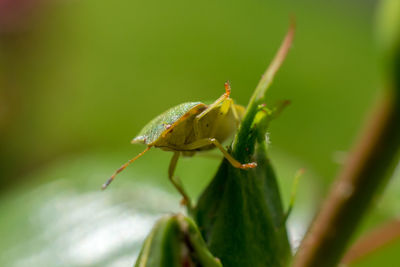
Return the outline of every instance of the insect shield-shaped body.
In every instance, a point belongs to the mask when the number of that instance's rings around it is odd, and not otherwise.
[[[169,178],[176,188],[182,195],[185,203],[190,207],[190,202],[189,198],[178,179],[173,176],[178,159],[180,155],[190,156],[197,152],[211,149],[216,147],[223,153],[225,158],[235,167],[243,169],[252,168],[256,167],[256,163],[252,163],[242,164],[233,158],[220,144],[233,134],[237,128],[246,109],[242,106],[234,104],[233,100],[229,97],[231,89],[228,83],[225,83],[225,93],[213,103],[210,106],[200,102],[190,102],[181,104],[170,109],[160,115],[147,124],[132,141],[133,144],[139,143],[147,145],[146,149],[138,155],[120,167],[103,186],[103,190],[110,184],[117,174],[127,167],[131,163],[140,157],[152,147],[156,147],[168,151],[174,152],[169,168]]]

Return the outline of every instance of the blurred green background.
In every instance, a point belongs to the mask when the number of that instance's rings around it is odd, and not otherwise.
[[[380,71],[374,33],[376,1],[346,1],[288,0],[279,2],[263,0],[237,1],[119,1],[88,0],[84,1],[4,0],[0,3],[0,211],[0,266],[128,266],[132,263],[144,237],[160,214],[181,210],[178,195],[167,180],[167,167],[171,154],[154,149],[121,174],[106,192],[99,192],[100,186],[120,165],[144,148],[128,144],[132,137],[152,118],[170,107],[182,102],[214,100],[224,92],[223,83],[231,80],[233,98],[239,103],[245,105],[263,72],[277,49],[288,27],[290,16],[295,16],[297,25],[295,42],[270,91],[269,105],[288,99],[292,103],[270,127],[271,158],[275,164],[284,198],[287,206],[294,174],[300,167],[307,170],[300,183],[298,197],[290,223],[294,247],[298,244],[300,237],[341,166],[370,108],[380,93]],[[196,157],[179,161],[177,172],[193,197],[197,197],[216,171],[219,161],[209,157]],[[399,214],[400,176],[391,185],[388,194],[379,202],[365,221],[359,234]],[[383,256],[391,262],[400,260],[396,252]]]

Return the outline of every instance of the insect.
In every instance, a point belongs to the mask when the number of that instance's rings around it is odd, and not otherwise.
[[[179,179],[174,177],[174,173],[178,160],[181,155],[186,156],[192,156],[197,152],[217,148],[222,152],[224,156],[234,167],[242,169],[254,168],[258,165],[255,162],[242,164],[232,157],[228,152],[221,144],[235,132],[244,114],[245,110],[243,106],[235,104],[230,97],[231,89],[228,81],[225,84],[225,93],[214,102],[209,105],[199,102],[187,102],[174,107],[161,114],[148,123],[131,142],[133,144],[144,144],[148,147],[136,156],[124,164],[103,184],[102,188],[105,189],[114,179],[118,173],[119,173],[153,147],[159,148],[166,151],[171,151],[174,153],[169,166],[168,175],[169,179],[183,197],[183,202],[190,206],[190,200]]]

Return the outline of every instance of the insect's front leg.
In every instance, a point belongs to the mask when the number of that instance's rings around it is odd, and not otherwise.
[[[215,117],[210,126],[211,127],[210,131],[207,136],[208,137],[214,137],[219,125],[221,120],[229,113],[229,110],[233,108],[233,100],[229,98],[227,98],[217,104],[221,104],[219,108],[218,112],[215,116]],[[200,124],[200,120],[203,118],[212,110],[210,105],[210,107],[194,118],[194,131],[196,139],[197,140],[202,139],[201,131],[202,131]],[[203,137],[204,139],[204,135],[203,133]],[[236,115],[237,117],[237,112]]]
[[[242,164],[230,155],[226,149],[214,138],[205,138],[193,142],[193,143],[181,146],[180,149],[185,150],[194,150],[205,147],[209,145],[213,145],[219,149],[222,152],[224,156],[231,164],[233,166],[236,168],[245,169],[254,168],[258,165],[255,162]]]
[[[212,127],[210,134],[210,137],[215,137],[216,133],[221,121],[226,117],[231,109],[233,110],[233,100],[229,98],[224,101],[223,101],[221,106],[217,114],[213,124]]]
[[[232,113],[234,117],[236,124],[237,128],[240,125],[241,119],[239,116],[234,104],[234,103],[233,99],[230,104],[230,108],[232,111]]]
[[[225,103],[226,100],[230,100],[229,96],[230,96],[231,89],[228,81],[225,84],[225,93],[210,105],[205,110],[195,117],[194,122],[194,130],[196,138],[196,139],[200,139],[200,130],[199,123],[201,119],[205,116],[211,111],[215,109],[216,107],[222,103]]]

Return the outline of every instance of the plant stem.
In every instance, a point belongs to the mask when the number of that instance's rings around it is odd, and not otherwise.
[[[395,90],[390,90],[380,102],[355,149],[330,193],[302,243],[297,255],[294,265],[295,267],[316,266],[336,266],[339,262],[351,236],[373,199],[378,190],[386,183],[388,177],[394,169],[393,160],[397,156],[400,145],[400,112]]]
[[[366,257],[371,253],[373,253],[387,245],[391,243],[395,242],[400,239],[400,219],[396,219],[379,226],[368,233],[364,235],[356,241],[346,253],[340,263],[347,264],[356,262]]]
[[[380,101],[352,154],[343,169],[321,209],[310,228],[300,247],[294,262],[295,267],[323,266],[328,267],[337,265],[345,251],[352,235],[377,193],[386,183],[388,179],[393,173],[400,156],[400,13],[397,0],[382,1],[380,22],[381,26],[380,30],[381,52],[384,63],[386,84],[384,96]]]

